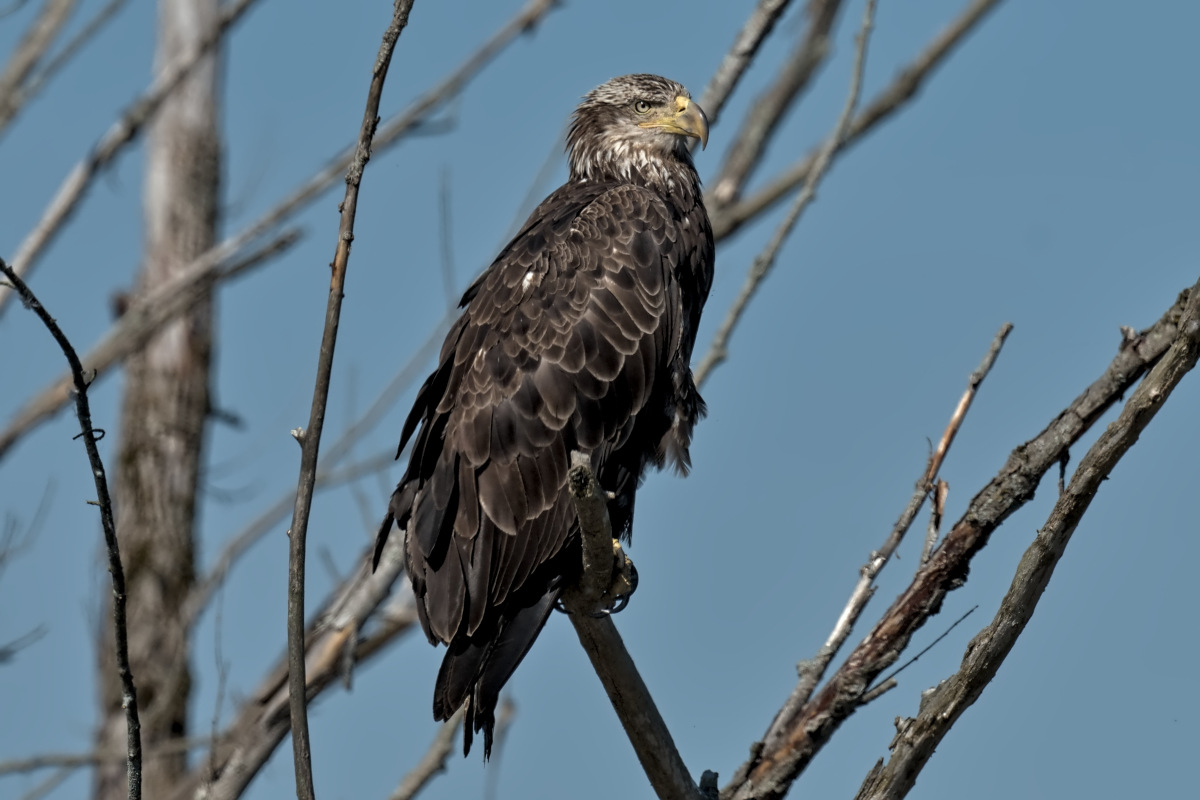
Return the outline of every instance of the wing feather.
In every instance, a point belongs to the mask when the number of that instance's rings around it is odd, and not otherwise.
[[[575,184],[565,186],[542,203],[521,232],[464,295],[464,311],[443,348],[439,366],[422,387],[404,429],[405,441],[420,427],[408,469],[393,499],[392,513],[408,537],[409,567],[426,636],[450,645],[435,697],[435,711],[447,717],[474,686],[480,701],[492,700],[536,636],[566,576],[578,570],[578,549],[573,508],[566,488],[570,450],[590,450],[602,483],[619,494],[610,505],[623,533],[627,533],[636,483],[647,461],[661,463],[674,400],[658,382],[682,356],[685,366],[695,332],[680,329],[698,319],[698,310],[678,307],[681,295],[680,258],[700,259],[703,294],[711,280],[711,239],[706,224],[689,252],[678,215],[651,191],[631,185]],[[654,443],[648,448],[621,450],[637,436]]]

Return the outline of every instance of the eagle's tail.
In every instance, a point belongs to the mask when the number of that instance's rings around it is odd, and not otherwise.
[[[495,723],[495,709],[500,691],[527,653],[540,632],[560,595],[560,589],[554,588],[541,597],[534,605],[517,610],[513,615],[502,620],[495,635],[486,641],[465,638],[451,644],[440,668],[435,686],[433,708],[435,720],[447,720],[470,697],[464,721],[464,755],[469,754],[475,732],[483,731],[485,761],[490,757]]]

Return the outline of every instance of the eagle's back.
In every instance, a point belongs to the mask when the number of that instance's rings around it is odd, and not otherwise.
[[[580,562],[577,526],[566,483],[572,450],[588,452],[601,485],[616,496],[609,504],[614,530],[627,537],[632,521],[634,492],[646,466],[670,461],[686,472],[692,425],[704,410],[688,368],[700,312],[712,281],[713,238],[698,192],[673,201],[639,185],[571,182],[550,195],[463,298],[464,311],[446,338],[436,370],[423,386],[402,433],[401,447],[416,432],[410,464],[392,499],[380,538],[380,547],[394,518],[406,536],[406,553],[421,623],[430,640],[450,646],[435,688],[435,718],[446,719],[472,694],[467,731],[483,729],[489,750],[493,709],[500,689],[537,636],[563,585],[577,577]]]

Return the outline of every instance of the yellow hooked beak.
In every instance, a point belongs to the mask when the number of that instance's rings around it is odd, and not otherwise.
[[[658,118],[639,123],[640,128],[657,128],[672,133],[698,138],[703,149],[707,143],[709,128],[707,117],[701,108],[687,97],[680,95],[675,98],[675,112]]]

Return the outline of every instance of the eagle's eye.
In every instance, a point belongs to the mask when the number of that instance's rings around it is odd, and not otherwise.
[[[639,100],[634,103],[634,109],[637,114],[647,114],[651,109],[651,104],[645,100]]]

